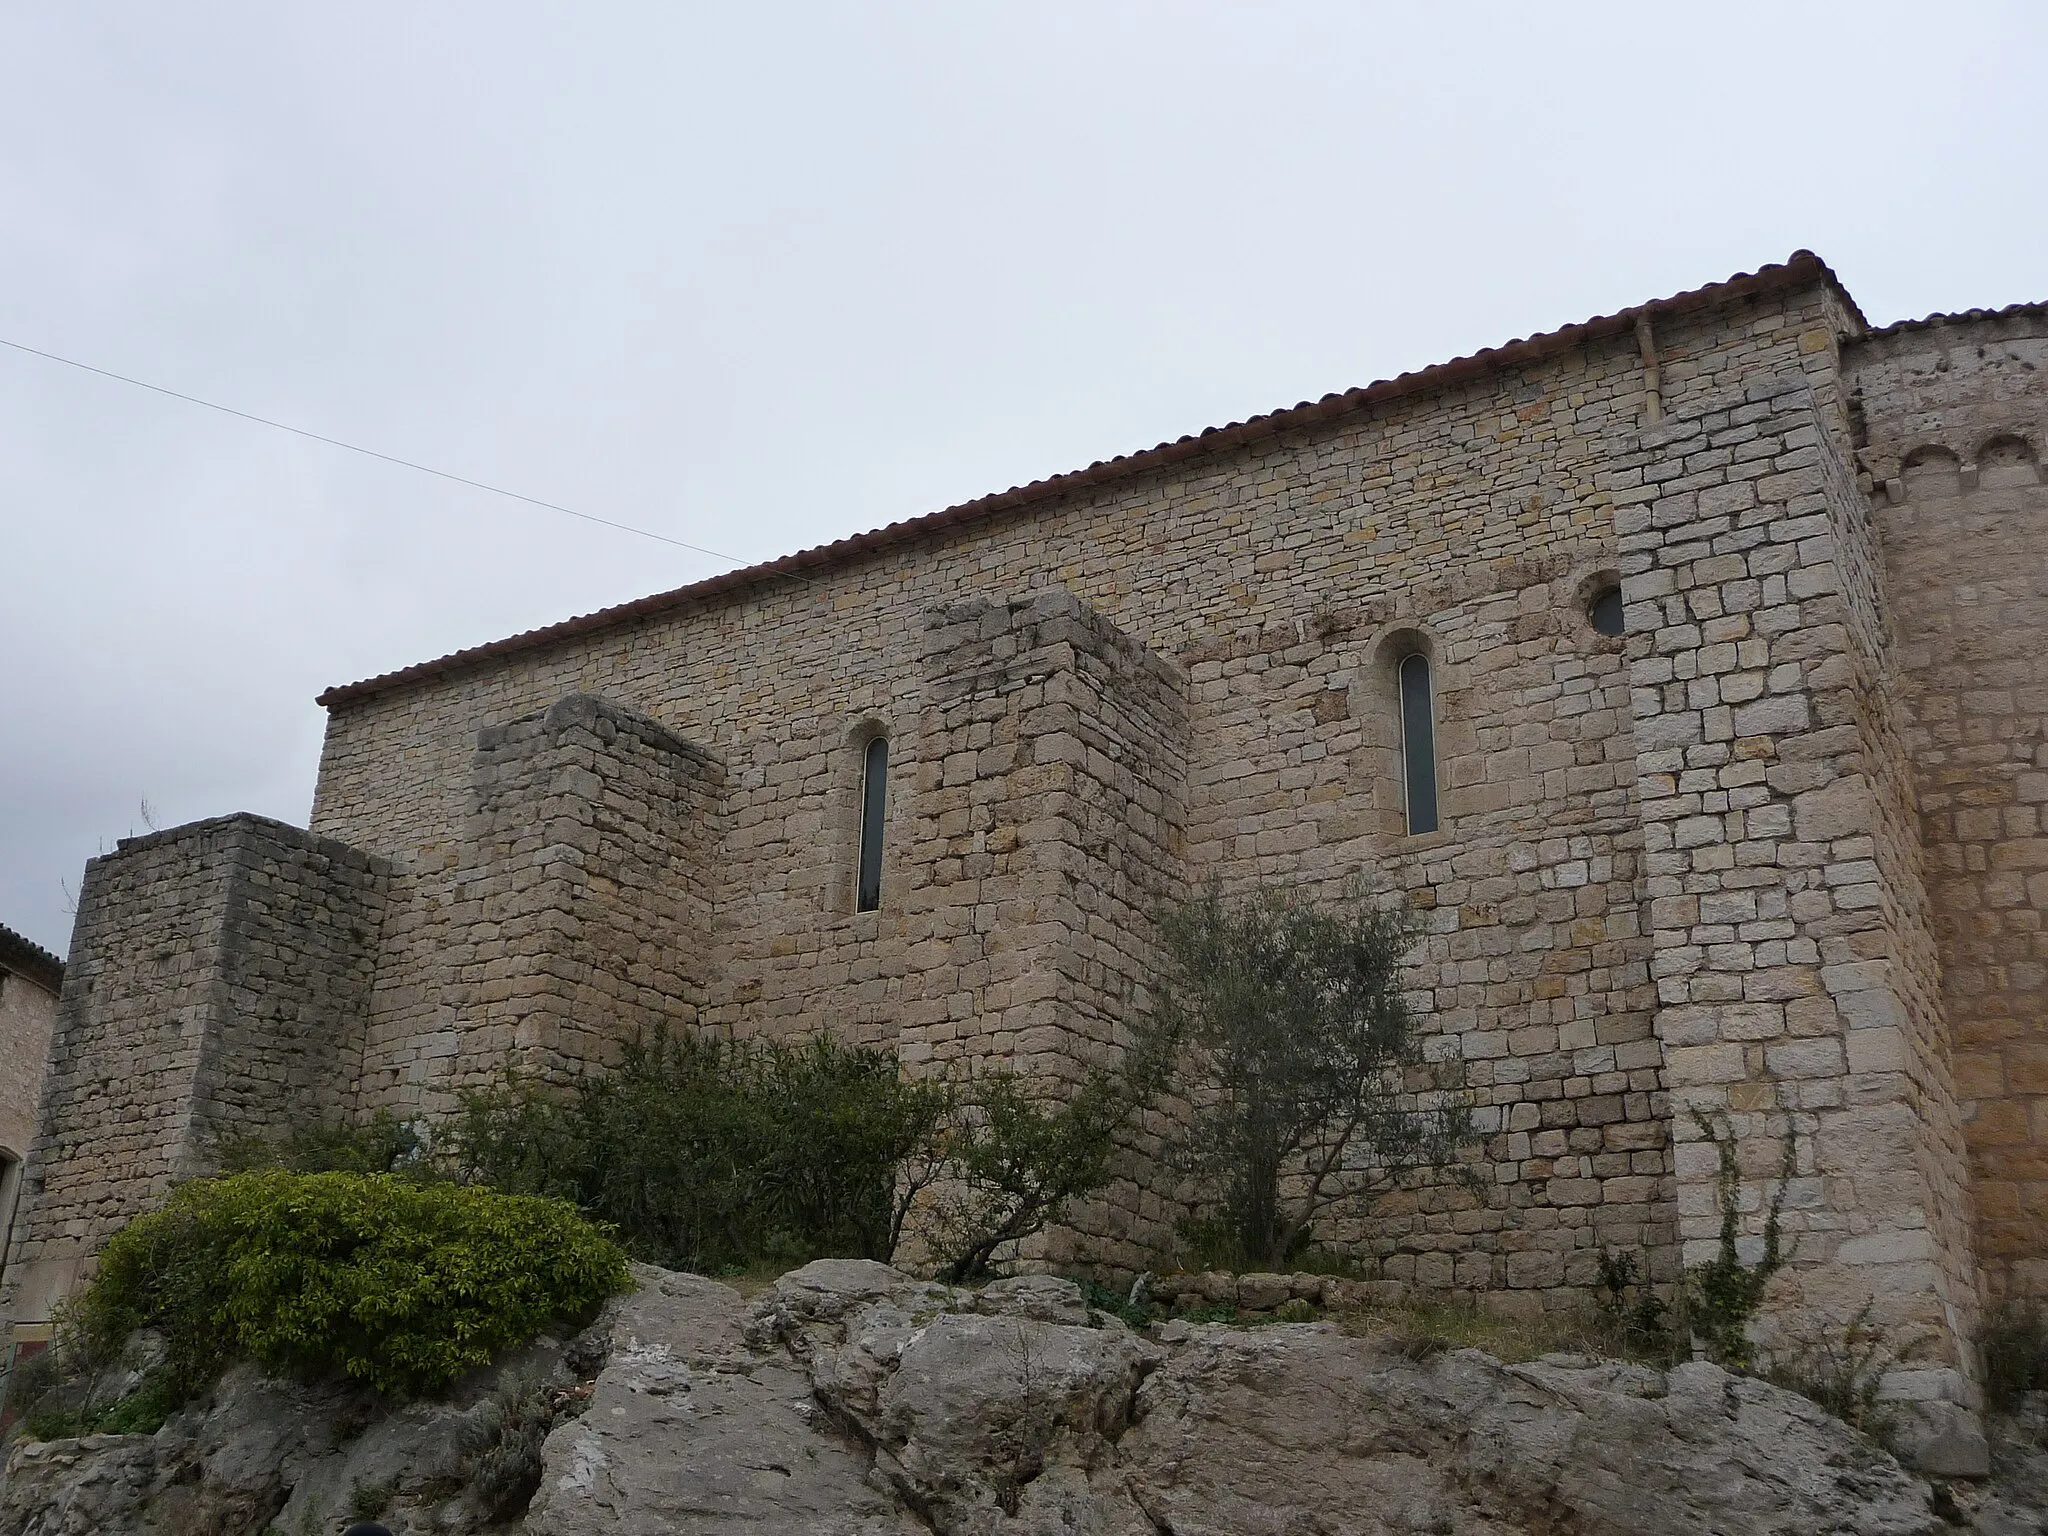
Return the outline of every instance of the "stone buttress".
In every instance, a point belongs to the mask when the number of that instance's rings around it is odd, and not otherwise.
[[[306,1124],[335,1121],[347,1112],[352,1065],[372,979],[387,880],[384,866],[354,849],[245,813],[131,839],[87,864],[34,1143],[29,1153],[0,1316],[35,1329],[114,1230],[160,1201],[175,1181],[215,1170],[223,1147],[238,1137],[275,1137]]]
[[[1091,1067],[1116,1065],[1147,1002],[1147,984],[1156,971],[1153,912],[1180,892],[1187,721],[1184,682],[1176,670],[1066,592],[1054,590],[1012,602],[966,601],[927,614],[907,918],[909,972],[899,1052],[908,1072],[962,1076],[1007,1069],[1040,1088],[1077,1084]],[[1173,1211],[1141,1164],[1144,1137],[1137,1130],[1112,1188],[1071,1212],[1072,1230],[1048,1234],[1032,1257],[1143,1268],[1171,1230]]]

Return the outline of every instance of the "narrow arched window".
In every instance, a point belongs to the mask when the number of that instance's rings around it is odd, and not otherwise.
[[[1418,835],[1438,830],[1436,759],[1430,665],[1426,656],[1416,651],[1401,659],[1398,670],[1406,822],[1409,835]]]
[[[859,837],[856,910],[860,912],[874,911],[880,907],[883,838],[886,807],[886,786],[888,755],[887,737],[878,735],[868,742],[864,750]]]

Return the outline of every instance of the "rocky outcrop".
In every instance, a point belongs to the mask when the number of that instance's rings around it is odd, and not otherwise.
[[[1948,1530],[1923,1482],[1804,1398],[1700,1364],[1668,1372],[1565,1356],[1511,1366],[1470,1350],[1417,1358],[1386,1338],[1351,1338],[1329,1324],[1174,1328],[1174,1343],[1153,1343],[1086,1309],[1076,1288],[1043,1278],[1001,1282],[977,1294],[951,1291],[871,1264],[831,1261],[794,1272],[752,1305],[712,1281],[666,1275],[621,1306],[614,1350],[587,1415],[549,1438],[544,1483],[527,1520],[533,1536],[701,1536],[757,1528],[843,1533],[926,1532],[947,1536],[1204,1536],[1238,1533],[1419,1531],[1468,1536],[1550,1533],[1853,1533],[1893,1536]]]
[[[535,1414],[551,1417],[558,1402],[579,1402],[578,1368],[594,1372],[599,1361],[545,1340],[464,1383],[446,1402],[387,1405],[365,1390],[339,1385],[308,1386],[269,1379],[247,1364],[230,1370],[206,1397],[152,1434],[104,1434],[11,1445],[0,1487],[0,1533],[15,1536],[330,1536],[356,1516],[377,1514],[397,1531],[469,1536],[515,1523],[533,1487],[537,1447],[519,1445]]]
[[[102,1436],[14,1448],[0,1495],[0,1530],[12,1536],[247,1536],[334,1532],[367,1491],[399,1536],[523,1530],[533,1536],[730,1536],[750,1530],[828,1536],[1272,1536],[1426,1531],[1437,1536],[1812,1536],[1922,1536],[1971,1529],[1998,1536],[2048,1529],[2048,1408],[2005,1422],[1993,1440],[1999,1475],[1990,1486],[1932,1486],[1802,1397],[1698,1363],[1667,1371],[1567,1355],[1508,1365],[1476,1351],[1438,1351],[1388,1335],[1352,1337],[1330,1322],[1239,1327],[1170,1323],[1147,1339],[1089,1307],[1073,1284],[1038,1276],[956,1290],[862,1261],[822,1261],[791,1273],[751,1302],[718,1282],[646,1268],[584,1338],[473,1384],[455,1402],[380,1412],[359,1395],[287,1386],[242,1371],[155,1436]],[[502,1497],[531,1464],[487,1493],[491,1414],[511,1381],[544,1381],[588,1411],[560,1418],[544,1443],[538,1487],[521,1523]]]

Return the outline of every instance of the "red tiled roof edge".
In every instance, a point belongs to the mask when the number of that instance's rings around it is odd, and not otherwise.
[[[0,924],[0,970],[20,975],[46,990],[53,993],[61,991],[65,965],[58,957],[12,929]]]
[[[2015,303],[1996,309],[1973,309],[1961,312],[1939,312],[1915,319],[1901,320],[1880,328],[1869,330],[1859,340],[1870,340],[1938,327],[2021,317],[2048,316],[2048,300]]]
[[[1554,355],[1583,343],[1631,329],[1637,316],[1715,304],[1820,278],[1835,287],[1860,322],[1867,325],[1854,301],[1827,264],[1811,251],[1801,249],[1783,262],[1711,284],[1363,386],[1192,435],[802,551],[324,691],[314,702],[329,709],[559,640],[620,625],[748,586],[837,564],[866,553],[1084,489],[1136,475],[1388,401]]]

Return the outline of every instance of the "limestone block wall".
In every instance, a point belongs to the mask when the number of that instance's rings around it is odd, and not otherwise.
[[[446,1112],[455,1090],[514,1070],[549,1080],[616,1063],[619,1046],[660,1028],[693,1029],[712,972],[713,858],[720,822],[721,764],[647,717],[586,694],[571,694],[540,712],[479,731],[468,776],[470,808],[442,871],[410,870],[394,895],[365,1046],[354,1079],[361,1113],[384,1107]]]
[[[1065,592],[1047,592],[1014,602],[972,600],[935,609],[927,617],[905,919],[908,968],[898,1049],[908,1071],[963,1076],[1004,1069],[1052,1090],[1081,1081],[1090,1066],[1114,1066],[1148,1003],[1148,983],[1157,970],[1153,912],[1180,893],[1188,723],[1183,681],[1176,670]],[[1103,1196],[1071,1212],[1072,1231],[1052,1234],[1040,1256],[1140,1268],[1170,1234],[1175,1212],[1135,1132],[1120,1179]]]
[[[4,1284],[8,1238],[16,1212],[26,1155],[33,1139],[42,1084],[64,967],[57,959],[9,929],[0,926],[0,1284]]]
[[[1219,639],[1182,653],[1191,673],[1197,746],[1190,809],[1190,866],[1235,882],[1257,875],[1305,880],[1333,894],[1360,872],[1402,893],[1424,916],[1426,933],[1411,970],[1412,1000],[1437,1058],[1454,1061],[1475,1109],[1487,1177],[1477,1191],[1453,1180],[1398,1192],[1379,1203],[1371,1223],[1325,1235],[1378,1257],[1387,1275],[1431,1287],[1509,1291],[1569,1304],[1572,1288],[1594,1285],[1602,1249],[1641,1254],[1658,1280],[1677,1278],[1669,1141],[1640,888],[1640,831],[1623,641],[1594,632],[1585,605],[1614,571],[1604,510],[1576,549],[1518,563],[1476,589],[1454,580],[1303,623]],[[1433,660],[1443,830],[1411,838],[1403,825],[1394,665],[1411,648]]]
[[[1804,369],[1732,378],[1724,396],[1645,431],[1645,481],[1619,513],[1646,879],[1666,1074],[1674,1105],[1680,1234],[1687,1263],[1711,1257],[1721,1216],[1718,1159],[1700,1121],[1736,1138],[1746,1251],[1750,1257],[1790,1149],[1783,1218],[1791,1258],[1772,1314],[1781,1337],[1811,1337],[1871,1304],[1875,1320],[1899,1336],[1922,1331],[1934,1351],[1926,1368],[1893,1373],[1896,1394],[1962,1400],[1975,1304],[1962,1160],[1896,710],[1870,511],[1850,479],[1847,410]],[[1807,350],[1825,357],[1842,325],[1815,329]]]
[[[716,853],[714,965],[699,1018],[733,1034],[834,1034],[886,1046],[926,1001],[904,897],[919,862],[925,611],[977,595],[1006,604],[1055,587],[1188,675],[1186,845],[1189,878],[1266,876],[1325,885],[1376,872],[1429,912],[1413,988],[1435,1051],[1459,1057],[1487,1116],[1483,1200],[1443,1188],[1388,1207],[1369,1235],[1391,1270],[1430,1285],[1508,1286],[1563,1302],[1591,1277],[1598,1247],[1639,1241],[1668,1275],[1675,1251],[1674,1182],[1660,1086],[1638,732],[1624,654],[1585,625],[1587,582],[1621,566],[1617,521],[1698,471],[1690,438],[1644,436],[1652,408],[1639,338],[1627,327],[1507,352],[1441,378],[1289,414],[1246,433],[1189,440],[1146,462],[851,543],[802,573],[685,593],[405,679],[335,694],[312,824],[392,859],[395,935],[429,919],[461,854],[477,732],[580,690],[620,701],[714,754],[725,766],[724,820]],[[1831,337],[1859,326],[1828,279],[1811,268],[1654,307],[1659,408],[1672,422],[1741,407],[1746,376],[1803,376],[1823,412],[1846,421]],[[1436,646],[1442,718],[1444,829],[1412,840],[1402,830],[1387,662],[1405,635]],[[396,982],[381,1013],[379,1103],[422,1106],[456,1070],[455,1037]],[[877,729],[892,741],[882,909],[852,911],[860,746]]]
[[[1977,1254],[1987,1299],[2048,1291],[2048,941],[2042,930],[2048,903],[2048,688],[2048,496],[2039,461],[2048,437],[2048,315],[2038,309],[1897,327],[1854,345],[1846,361],[1855,382],[1861,461],[1875,498],[1901,676],[1902,732],[1910,758],[1940,959],[1941,1006],[1952,1032],[1956,1088],[1970,1160]]]
[[[130,840],[87,866],[51,1051],[38,1134],[29,1156],[1,1314],[18,1324],[42,1322],[110,1232],[161,1198],[174,1180],[210,1171],[225,1138],[279,1134],[305,1122],[338,1119],[347,1103],[351,1058],[367,1008],[386,879],[381,865],[354,849],[263,818],[239,814]]]

